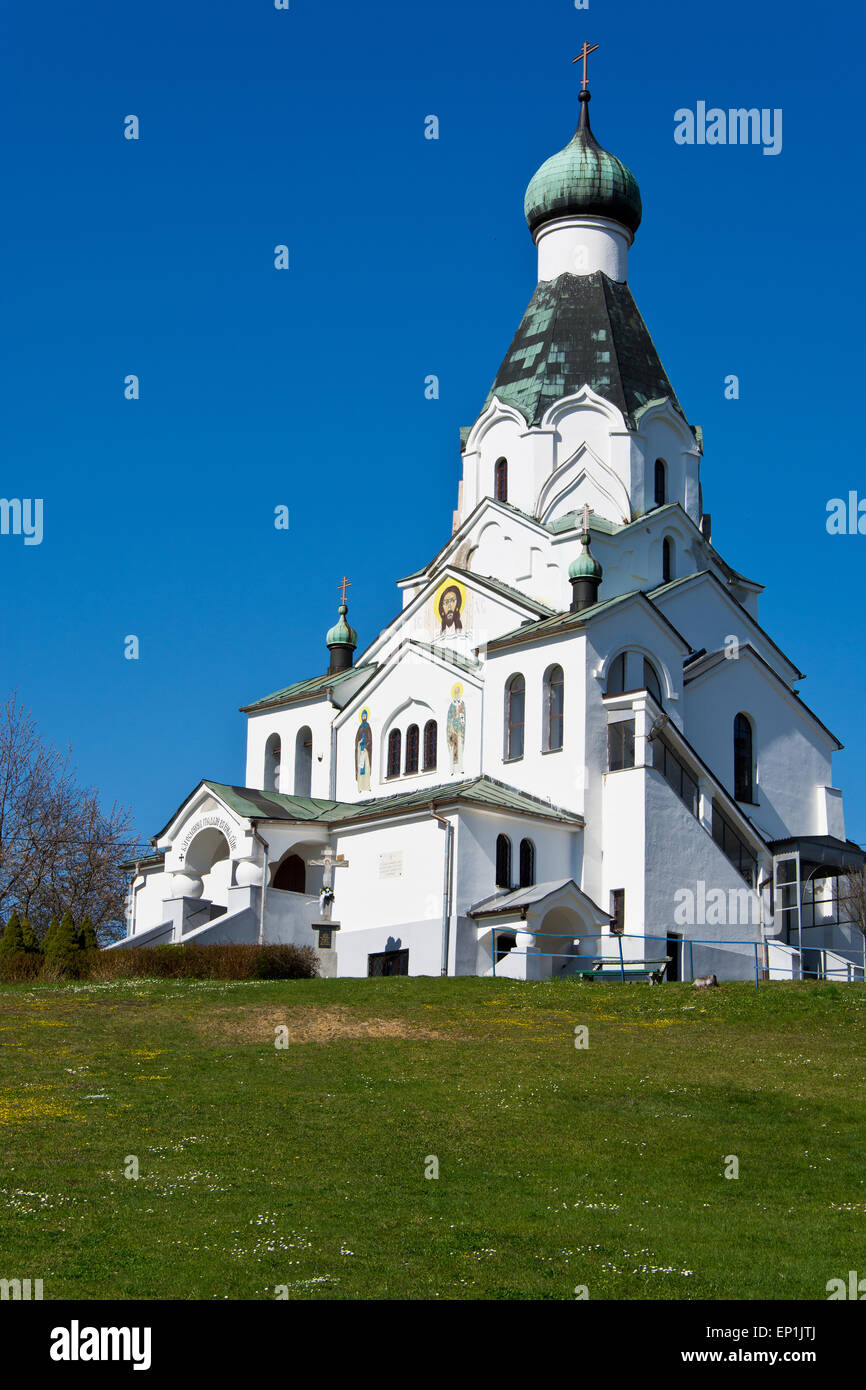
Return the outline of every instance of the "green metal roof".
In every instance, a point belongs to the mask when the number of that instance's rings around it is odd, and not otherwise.
[[[614,281],[601,271],[579,276],[564,273],[554,280],[539,282],[484,404],[485,410],[494,396],[520,411],[529,424],[537,424],[552,404],[586,386],[621,410],[630,428],[636,428],[635,413],[651,401],[668,399],[680,414],[684,414],[627,284]]]
[[[642,209],[638,184],[632,172],[616,156],[600,147],[591,130],[589,119],[589,91],[580,93],[581,108],[578,128],[567,146],[549,158],[534,175],[526,191],[524,209],[531,232],[553,218],[575,215],[595,215],[613,219],[635,232],[641,221]]]
[[[200,784],[217,796],[229,807],[244,818],[296,822],[313,821],[332,825],[436,805],[458,802],[518,813],[544,819],[582,825],[584,820],[579,814],[557,807],[529,793],[523,792],[487,776],[480,777],[356,802],[344,802],[294,796],[219,783],[207,780]]]
[[[377,667],[374,663],[362,663],[335,674],[326,674],[296,682],[259,700],[241,708],[241,712],[247,713],[324,694],[329,688],[338,686],[355,676],[362,673],[365,680],[374,673]]]

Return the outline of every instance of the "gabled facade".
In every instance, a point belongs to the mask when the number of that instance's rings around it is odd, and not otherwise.
[[[846,841],[841,793],[833,784],[832,756],[841,745],[798,696],[802,673],[759,624],[760,585],[735,571],[715,547],[701,487],[702,433],[689,423],[628,287],[628,254],[641,218],[640,192],[629,169],[595,142],[584,90],[576,135],[530,182],[524,210],[538,250],[538,284],[474,425],[461,431],[462,475],[449,538],[426,566],[397,582],[403,598],[392,621],[360,654],[345,602],[327,638],[329,668],[247,705],[246,786],[202,782],[154,840],[154,853],[132,867],[129,943],[226,940],[320,942],[323,970],[334,973],[504,973],[531,978],[609,969],[625,974],[798,974],[812,965],[846,979],[861,970],[858,935],[832,897],[833,882],[863,861],[860,849]]]

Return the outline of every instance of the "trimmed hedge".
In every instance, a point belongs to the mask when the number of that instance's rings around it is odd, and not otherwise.
[[[313,946],[222,944],[203,946],[181,944],[146,948],[120,948],[109,951],[79,950],[73,954],[44,958],[38,954],[18,952],[0,956],[0,981],[11,983],[68,979],[104,981],[129,978],[208,979],[290,979],[313,978],[318,975],[318,956]]]

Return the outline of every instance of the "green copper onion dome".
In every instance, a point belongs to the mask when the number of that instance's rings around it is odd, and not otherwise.
[[[347,606],[344,601],[339,607],[340,616],[337,623],[327,632],[326,645],[330,648],[334,646],[345,646],[353,648],[357,647],[357,632],[346,622]]]
[[[570,580],[587,579],[601,581],[603,574],[603,569],[600,563],[589,551],[590,533],[585,529],[581,534],[582,551],[571,564],[568,572]]]
[[[585,89],[579,96],[581,107],[578,128],[569,144],[545,162],[530,181],[525,198],[525,214],[531,232],[553,218],[580,215],[606,217],[621,223],[634,233],[640,224],[642,213],[640,191],[634,175],[616,156],[602,149],[591,132],[588,110],[590,93]]]

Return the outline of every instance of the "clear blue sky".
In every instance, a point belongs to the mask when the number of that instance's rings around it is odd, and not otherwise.
[[[718,547],[731,564],[767,585],[761,620],[808,676],[801,693],[846,745],[835,778],[846,790],[849,836],[866,841],[866,739],[861,718],[866,668],[859,613],[866,538],[826,534],[827,499],[866,485],[862,456],[862,20],[855,8],[762,0],[708,7],[690,1],[600,3],[578,12],[570,0],[442,0],[434,6],[293,0],[287,13],[265,0],[150,0],[72,5],[49,0],[7,10],[2,57],[4,230],[1,496],[45,498],[45,537],[41,547],[0,536],[0,668],[53,741],[70,746],[82,779],[134,808],[141,835],[152,834],[201,777],[244,781],[244,721],[236,707],[325,667],[324,632],[335,619],[338,579],[351,576],[351,619],[364,645],[400,608],[394,580],[425,563],[448,538],[459,473],[458,427],[474,421],[535,284],[535,252],[521,213],[524,188],[536,167],[569,139],[579,111],[573,55],[585,37],[602,45],[591,61],[594,132],[637,173],[645,214],[631,257],[631,286],[689,419],[705,428],[704,493]],[[675,145],[673,111],[697,104],[783,108],[783,150]],[[126,374],[140,375],[141,400],[122,399]],[[291,270],[273,269],[275,244],[289,244]],[[274,506],[290,506],[290,531],[273,529]],[[141,660],[124,660],[123,638],[139,635]],[[724,400],[725,374],[739,375],[741,399]],[[425,115],[440,117],[440,141],[423,139]],[[140,117],[141,139],[123,139],[123,117]],[[426,374],[440,376],[440,400],[424,400]]]

